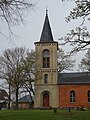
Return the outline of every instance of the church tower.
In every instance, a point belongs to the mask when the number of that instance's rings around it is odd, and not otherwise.
[[[48,12],[46,9],[46,14],[44,23],[43,28],[41,35],[40,41],[39,42],[35,42],[36,61],[36,71],[35,88],[35,93],[34,104],[34,108],[45,108],[56,107],[60,106],[58,104],[58,94],[57,77],[57,56],[58,42],[55,42],[53,39],[52,32],[51,30],[49,21],[48,16]]]

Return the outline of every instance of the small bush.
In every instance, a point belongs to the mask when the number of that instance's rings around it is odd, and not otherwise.
[[[57,108],[55,108],[53,110],[55,114],[57,112]]]

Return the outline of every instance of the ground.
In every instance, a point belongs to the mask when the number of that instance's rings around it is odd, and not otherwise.
[[[90,120],[90,110],[85,111],[81,111],[71,110],[71,114],[70,112],[69,114],[67,110],[57,110],[56,114],[55,112],[54,114],[54,110],[1,110],[0,113],[0,120],[60,120],[58,119],[63,120]]]

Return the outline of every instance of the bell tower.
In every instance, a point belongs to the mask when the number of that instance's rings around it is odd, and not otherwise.
[[[48,12],[46,9],[46,14],[44,23],[43,28],[41,35],[40,40],[39,42],[35,42],[36,61],[36,73],[35,86],[35,90],[34,107],[37,108],[45,108],[54,107],[58,107],[58,94],[57,77],[57,56],[58,42],[55,42],[53,39],[53,37],[49,21],[48,16]]]

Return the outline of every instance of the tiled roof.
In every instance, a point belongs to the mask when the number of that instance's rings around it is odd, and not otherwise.
[[[18,102],[32,102],[32,101],[29,95],[26,95],[24,96],[20,98],[19,98]]]
[[[8,100],[8,95],[6,91],[1,89],[0,90],[0,101],[4,100]]]
[[[58,84],[90,84],[90,73],[88,72],[81,72],[77,73],[59,73],[58,76],[58,82],[57,80]]]

